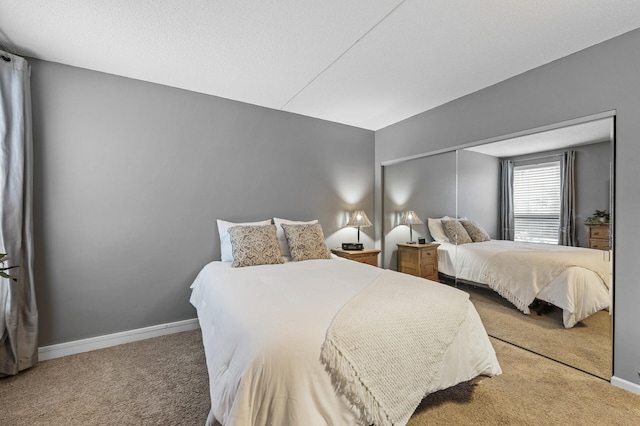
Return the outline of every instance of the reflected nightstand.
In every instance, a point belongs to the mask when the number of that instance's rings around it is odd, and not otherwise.
[[[422,244],[407,244],[399,243],[397,257],[397,270],[401,272],[438,282],[438,268],[437,247],[440,245],[436,243]]]

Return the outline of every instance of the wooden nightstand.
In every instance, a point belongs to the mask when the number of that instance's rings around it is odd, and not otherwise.
[[[609,223],[593,224],[587,223],[587,232],[588,248],[603,250],[610,250],[609,240],[610,228]]]
[[[362,263],[368,264],[374,266],[378,267],[378,254],[382,251],[377,249],[350,250],[344,250],[340,248],[336,248],[331,250],[332,253],[340,257]]]
[[[438,268],[437,247],[440,245],[436,243],[422,244],[397,244],[398,248],[397,259],[397,271],[428,279],[434,281],[438,281]]]

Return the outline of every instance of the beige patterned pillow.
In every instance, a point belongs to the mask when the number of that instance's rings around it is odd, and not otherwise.
[[[322,228],[319,223],[298,225],[282,223],[285,234],[293,261],[299,261],[315,259],[332,259],[331,254],[326,245],[324,239]]]
[[[278,241],[276,235],[276,229],[275,225],[265,225],[261,226],[239,226],[231,227],[228,231],[232,247],[233,259],[232,267],[236,267],[253,266],[267,264],[278,264],[283,262]]]
[[[463,226],[474,243],[475,242],[480,242],[489,241],[492,239],[487,232],[483,229],[481,225],[474,221],[470,220],[461,220],[460,222]]]
[[[469,243],[473,242],[473,241],[467,232],[462,224],[458,221],[454,219],[443,219],[441,222],[445,233],[449,239],[451,243],[456,244],[462,244]]]

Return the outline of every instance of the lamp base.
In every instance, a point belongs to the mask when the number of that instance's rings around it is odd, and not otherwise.
[[[345,250],[363,250],[364,248],[363,244],[361,243],[342,243],[342,249]]]
[[[409,241],[411,242],[406,242],[406,244],[417,244],[417,242],[413,241]]]

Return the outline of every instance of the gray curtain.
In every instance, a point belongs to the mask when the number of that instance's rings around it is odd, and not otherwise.
[[[503,240],[514,240],[514,225],[513,202],[513,162],[509,160],[502,160],[500,167],[500,238]]]
[[[11,274],[17,277],[16,281],[0,277],[0,376],[13,375],[37,363],[37,334],[38,316],[35,299],[33,275],[32,196],[32,142],[31,111],[30,67],[24,58],[0,51],[0,141],[2,145],[0,152],[0,253],[8,253],[9,261],[5,266],[20,265],[15,269],[11,269]]]
[[[575,207],[576,203],[575,196],[575,151],[570,150],[563,153],[562,166],[561,197],[560,225],[559,234],[559,244],[567,246],[576,246],[577,244],[575,225]]]

